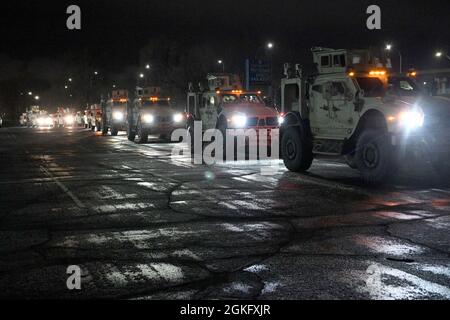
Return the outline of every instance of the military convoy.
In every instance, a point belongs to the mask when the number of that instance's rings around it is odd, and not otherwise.
[[[432,127],[449,118],[449,109],[442,111],[441,122],[436,109],[427,113],[420,99],[405,101],[404,97],[392,94],[387,71],[384,67],[382,61],[374,56],[367,50],[350,51],[321,48],[313,48],[313,56],[318,70],[317,74],[305,77],[300,66],[285,65],[285,77],[281,82],[281,110],[285,114],[283,124],[280,129],[282,159],[289,170],[298,172],[307,171],[312,163],[314,155],[345,156],[350,166],[359,170],[364,180],[371,183],[378,183],[384,181],[394,173],[406,148],[419,142],[423,134],[432,135],[436,141],[440,135],[435,135]],[[448,150],[448,148],[437,147],[436,150]],[[446,141],[435,142],[435,146]]]
[[[126,130],[128,140],[146,143],[149,135],[156,135],[165,140],[169,140],[174,129],[185,128],[190,133],[192,150],[194,145],[194,125],[201,120],[202,132],[211,129],[219,129],[225,140],[227,129],[253,129],[257,132],[267,130],[269,140],[273,129],[279,129],[281,158],[288,169],[297,173],[309,170],[315,156],[320,155],[343,157],[349,166],[359,170],[363,179],[371,184],[385,181],[394,173],[402,159],[409,155],[410,150],[418,149],[429,154],[436,170],[446,176],[450,174],[450,131],[449,127],[450,111],[448,99],[426,96],[410,74],[389,75],[388,70],[389,61],[370,50],[355,50],[320,48],[312,48],[312,54],[317,71],[307,76],[299,65],[285,64],[280,89],[281,104],[280,110],[266,105],[258,91],[244,91],[238,75],[227,73],[212,73],[207,75],[207,86],[199,85],[197,90],[189,83],[185,113],[177,111],[171,106],[170,98],[162,94],[159,87],[136,88],[135,99],[131,102],[127,90],[114,90],[110,98],[90,107],[84,114],[84,122],[87,128],[116,136],[120,130]],[[75,120],[69,110],[58,110],[54,126],[73,126]],[[32,107],[21,118],[21,125],[36,126],[40,112],[38,107]]]
[[[195,92],[191,83],[189,89],[187,97],[187,111],[188,115],[187,128],[190,134],[192,148],[194,144],[194,127],[195,121],[202,121],[202,132],[210,129],[216,129],[220,130],[224,139],[227,137],[226,132],[227,129],[254,129],[257,134],[262,129],[266,129],[270,137],[270,130],[278,128],[281,119],[279,113],[274,107],[266,106],[261,96],[261,92],[244,91],[238,76],[234,74],[219,73],[221,74],[208,74],[207,78],[208,84],[206,90],[199,84],[199,90]],[[226,147],[226,141],[222,146]]]

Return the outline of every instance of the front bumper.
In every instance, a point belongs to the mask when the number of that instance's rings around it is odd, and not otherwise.
[[[147,130],[150,134],[156,135],[167,134],[171,134],[174,130],[178,129],[182,129],[186,128],[186,127],[185,123],[170,123],[154,122],[152,123],[142,123],[142,127]]]
[[[423,152],[437,154],[450,154],[450,125],[449,128],[430,128],[424,127],[413,131],[400,133],[392,135],[392,144],[394,147],[398,147],[402,149],[417,152]]]

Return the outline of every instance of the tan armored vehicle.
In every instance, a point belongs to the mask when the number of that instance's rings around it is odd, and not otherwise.
[[[136,98],[132,106],[128,111],[127,116],[127,136],[130,141],[134,141],[137,135],[139,143],[147,143],[149,135],[157,135],[161,139],[170,140],[172,132],[178,128],[185,128],[186,124],[186,117],[184,113],[174,110],[171,105],[170,98],[161,95],[161,88],[157,87],[148,87],[146,88],[137,88],[136,93]]]
[[[275,108],[265,105],[261,96],[261,92],[255,92],[243,90],[238,76],[233,74],[224,74],[210,74],[207,76],[208,84],[208,88],[204,89],[199,85],[199,91],[196,93],[190,83],[187,101],[187,111],[189,118],[187,126],[192,140],[194,136],[194,121],[202,121],[202,130],[217,129],[221,131],[224,138],[226,137],[225,131],[228,129],[254,129],[257,133],[261,129],[267,129],[270,137],[270,130],[278,128],[281,120],[277,110]]]
[[[281,80],[282,110],[285,114],[281,132],[281,152],[286,167],[292,171],[305,171],[309,169],[315,154],[344,156],[351,167],[359,169],[364,180],[377,183],[384,181],[394,173],[400,158],[404,153],[405,148],[416,143],[419,136],[429,135],[432,125],[437,119],[425,110],[417,100],[413,102],[389,94],[388,74],[381,60],[373,55],[367,50],[354,51],[313,48],[313,55],[318,73],[305,78],[301,69],[297,64],[293,69],[289,64],[285,65],[285,78]],[[441,134],[432,134],[434,147],[438,149],[448,149],[448,129],[446,138]],[[448,120],[450,110],[442,111]],[[446,128],[450,127],[447,121]]]

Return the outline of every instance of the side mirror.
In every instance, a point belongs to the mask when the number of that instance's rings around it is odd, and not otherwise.
[[[357,112],[361,112],[364,106],[365,101],[366,100],[362,99],[364,93],[363,90],[359,90],[355,93],[354,106],[355,106],[354,110]]]

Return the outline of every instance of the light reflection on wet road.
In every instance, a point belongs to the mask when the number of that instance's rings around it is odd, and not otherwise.
[[[172,145],[156,141],[143,145],[128,142],[125,135],[104,137],[84,130],[38,130],[19,128],[0,129],[0,255],[0,297],[47,297],[51,298],[112,297],[147,299],[231,298],[290,299],[450,299],[450,186],[440,181],[426,163],[405,163],[400,176],[388,186],[372,188],[363,185],[356,172],[335,159],[317,159],[308,175],[289,173],[280,162],[274,175],[261,174],[262,161],[253,163],[239,161],[211,166],[193,164],[190,158],[171,159]],[[83,271],[82,290],[75,292],[66,289],[66,269],[69,264],[80,265]]]

